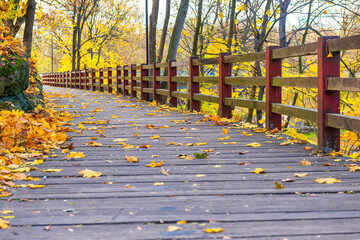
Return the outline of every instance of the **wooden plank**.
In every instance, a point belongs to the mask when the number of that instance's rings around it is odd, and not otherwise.
[[[194,76],[194,82],[203,83],[207,83],[218,84],[219,82],[219,78],[217,77],[200,76],[199,76]]]
[[[257,86],[265,86],[265,77],[225,77],[225,84],[230,85],[237,85],[248,86],[252,85]]]
[[[360,92],[360,79],[358,78],[348,78],[332,77],[328,77],[327,80],[327,90],[346,91]]]
[[[153,76],[144,76],[143,79],[143,81],[153,81]]]
[[[177,62],[172,62],[171,65],[173,67],[181,67],[188,66],[189,62],[187,61],[175,61]]]
[[[211,65],[220,63],[219,62],[219,61],[218,57],[213,57],[215,58],[210,58],[198,59],[194,59],[193,61],[193,65],[196,66]]]
[[[152,69],[153,67],[153,65],[151,64],[147,64],[149,65],[144,65],[143,68],[146,69]]]
[[[281,86],[288,87],[307,88],[317,88],[318,86],[317,79],[319,78],[315,77],[273,77],[272,82],[272,86]]]
[[[164,62],[166,63],[157,63],[155,64],[156,68],[164,68],[168,67],[168,62]]]
[[[131,86],[130,85],[126,85],[125,88],[127,90],[131,90]]]
[[[185,92],[174,91],[170,94],[173,96],[179,98],[190,99],[190,94]]]
[[[133,76],[133,80],[135,80],[139,81],[140,80],[140,76]]]
[[[283,48],[280,48],[273,51],[273,59],[279,59],[292,57],[303,56],[312,55],[316,55],[317,53],[317,42],[313,42],[315,43],[310,43],[302,45],[295,46]]]
[[[219,97],[217,96],[208,95],[196,93],[194,95],[194,99],[200,101],[210,102],[215,103],[219,103]]]
[[[137,92],[140,92],[141,88],[140,90],[140,87],[136,86],[137,87],[133,87],[133,90]]]
[[[171,80],[173,82],[180,82],[187,83],[189,82],[189,78],[188,76],[184,77],[176,76],[177,77],[172,77]]]
[[[334,52],[342,50],[349,50],[360,49],[360,35],[358,35],[354,36],[341,38],[331,39],[327,40],[328,51],[330,52]]]
[[[131,76],[125,76],[124,79],[127,80],[131,80]]]
[[[166,96],[168,96],[168,90],[162,89],[156,89],[156,94]]]
[[[282,104],[274,103],[272,105],[272,111],[275,113],[279,114],[286,115],[298,118],[312,121],[316,122],[317,120],[317,110],[313,109],[306,108],[295,106],[286,105]]]
[[[143,92],[152,94],[153,92],[153,88],[145,88],[144,87]]]
[[[254,109],[265,110],[265,103],[264,101],[254,100],[245,99],[231,98],[225,98],[225,104],[231,106],[236,106],[245,108]]]
[[[252,53],[236,55],[229,55],[224,57],[224,63],[237,63],[246,62],[257,61],[261,61],[265,60],[265,52],[259,52],[255,53]]]
[[[139,70],[140,69],[140,65],[131,65],[131,70]]]
[[[344,115],[340,114],[328,113],[326,115],[326,126],[339,129],[343,129],[358,133],[360,133],[360,118],[358,117]]]
[[[168,81],[168,76],[157,76],[156,79],[156,81],[164,81],[162,82],[167,81]]]

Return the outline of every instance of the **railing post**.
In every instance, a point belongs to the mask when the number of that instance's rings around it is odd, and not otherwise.
[[[89,74],[87,73],[89,73],[88,69],[85,68],[84,71],[85,71],[84,75],[85,73],[85,89],[88,90],[90,89],[89,84]]]
[[[326,114],[329,113],[340,113],[340,92],[327,90],[327,77],[340,77],[340,52],[332,52],[332,56],[328,56],[327,44],[327,40],[335,38],[338,38],[338,36],[323,36],[318,38],[318,107],[318,146],[321,151],[326,152],[331,152],[332,150],[339,151],[340,149],[340,130],[336,128],[327,127]]]
[[[108,67],[107,72],[107,83],[108,93],[112,93],[112,91],[113,89],[111,85],[112,85],[112,71],[111,67]]]
[[[70,78],[70,71],[67,71],[66,84],[66,88],[69,88]]]
[[[121,92],[121,86],[120,88],[121,82],[121,78],[120,80],[121,74],[121,68],[120,66],[116,66],[116,94],[120,94]]]
[[[219,56],[219,116],[222,117],[231,118],[232,116],[232,107],[230,106],[226,106],[225,103],[225,98],[231,98],[232,90],[232,86],[230,85],[226,85],[225,82],[225,77],[230,76],[231,76],[232,68],[232,64],[230,63],[225,63],[224,60],[224,56],[229,55],[231,54],[229,53],[220,53]]]
[[[199,65],[195,66],[194,67],[193,61],[194,59],[198,59],[200,57],[196,56],[190,56],[189,61],[189,86],[190,100],[189,98],[190,104],[190,110],[193,111],[200,111],[200,101],[194,99],[194,94],[199,93],[200,93],[200,83],[198,82],[194,82],[194,77],[199,76],[200,69]]]
[[[103,81],[104,80],[103,77],[103,69],[101,68],[99,68],[99,90],[100,92],[104,92]]]
[[[176,76],[177,74],[177,67],[173,67],[172,64],[172,63],[176,63],[176,60],[169,60],[168,65],[168,90],[169,106],[172,107],[177,107],[177,98],[171,96],[171,92],[176,91],[177,91],[177,82],[173,82],[172,83],[171,78]]]
[[[79,70],[79,89],[84,89],[84,84],[83,86],[84,81],[83,76],[84,78],[84,74],[83,70]]]
[[[156,92],[157,89],[160,89],[160,82],[156,80],[156,77],[160,76],[160,68],[157,68],[156,66],[156,62],[154,62],[153,65],[153,99],[156,103],[160,103],[160,94],[159,96]]]
[[[91,69],[91,74],[90,72],[91,76],[90,75],[91,81],[90,79],[91,83],[91,91],[96,91],[96,81],[95,76],[96,78],[96,73],[94,69],[92,67]]]
[[[127,88],[126,90],[126,86],[128,85],[128,80],[125,78],[127,78],[129,74],[128,69],[128,65],[124,65],[123,68],[123,93],[124,95],[128,95],[129,94]]]
[[[266,103],[266,129],[271,130],[276,129],[281,130],[281,114],[277,114],[272,112],[272,103],[281,103],[282,96],[281,95],[281,87],[272,86],[272,81],[273,77],[281,77],[282,73],[282,59],[272,59],[273,50],[279,48],[278,46],[270,46],[266,48],[266,75],[265,79]]]
[[[60,72],[60,86],[63,87],[64,87],[64,72]]]
[[[147,86],[147,81],[145,81],[144,82],[143,77],[148,75],[148,70],[143,68],[145,64],[141,64],[140,67],[140,94],[141,100],[147,101],[145,100],[147,100],[147,93],[144,92],[144,88],[148,87]]]
[[[136,88],[136,80],[133,78],[137,75],[136,64],[133,64],[129,67],[131,67],[131,79],[130,83],[131,91],[131,96],[135,98],[137,97],[137,93],[134,89],[135,86]]]

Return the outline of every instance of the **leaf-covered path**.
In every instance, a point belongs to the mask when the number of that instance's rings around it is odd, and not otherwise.
[[[355,239],[360,237],[360,171],[352,172],[342,164],[355,164],[344,159],[335,161],[330,157],[315,157],[300,144],[280,146],[283,141],[279,135],[267,136],[263,133],[255,133],[248,129],[242,129],[231,124],[220,126],[211,121],[204,121],[204,116],[199,114],[183,114],[126,98],[78,90],[45,87],[46,91],[72,95],[60,99],[59,108],[81,115],[72,121],[74,129],[85,128],[82,133],[69,133],[73,137],[70,142],[75,148],[69,152],[82,152],[87,157],[63,159],[71,153],[63,153],[59,150],[38,168],[43,169],[64,169],[59,172],[32,171],[31,176],[40,177],[40,184],[46,184],[42,189],[18,188],[11,197],[11,202],[1,198],[0,208],[13,210],[15,218],[9,219],[13,227],[1,231],[1,239],[235,239],[244,237],[274,239],[341,239]],[[100,177],[84,178],[78,173],[86,169],[102,173]],[[336,178],[342,182],[331,184],[320,184],[313,181],[319,178]],[[146,167],[152,161],[164,163],[159,167]],[[194,154],[205,156],[203,150],[208,150],[208,158],[194,158]],[[256,168],[264,168],[264,173],[256,174],[252,172]],[[279,190],[275,186],[275,180],[285,188]],[[246,145],[259,142],[260,147],[250,147]],[[222,230],[218,233],[208,233],[204,230]],[[301,162],[305,159],[312,164],[304,166]],[[128,155],[130,161],[139,158],[138,163],[125,160]],[[294,173],[302,173],[296,178]]]

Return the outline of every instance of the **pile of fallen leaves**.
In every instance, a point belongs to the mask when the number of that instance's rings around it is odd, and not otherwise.
[[[16,185],[14,181],[37,181],[26,173],[37,169],[36,166],[42,163],[50,155],[52,150],[56,149],[68,139],[64,125],[67,121],[71,120],[72,116],[65,112],[57,112],[52,108],[49,105],[45,111],[40,105],[31,113],[27,113],[17,110],[0,110],[0,197],[6,197],[11,195],[11,188],[20,187],[39,188],[45,185],[28,184]]]

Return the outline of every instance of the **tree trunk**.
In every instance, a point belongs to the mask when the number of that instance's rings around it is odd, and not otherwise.
[[[159,50],[159,54],[157,60],[157,62],[161,62],[163,58],[163,54],[165,45],[166,38],[168,26],[170,15],[170,10],[171,0],[166,0],[166,13],[163,26],[161,37]]]
[[[202,15],[202,10],[203,0],[199,0],[198,6],[197,21],[195,29],[194,37],[193,42],[192,53],[191,55],[193,56],[197,56],[198,48],[198,42],[200,31]]]
[[[286,22],[287,10],[289,6],[291,0],[279,0],[280,4],[280,11],[279,30],[279,39],[280,47],[287,47],[286,30]]]
[[[156,29],[158,16],[159,4],[159,0],[153,0],[152,12],[150,16],[149,33],[149,62],[150,64],[156,61]]]
[[[189,4],[189,0],[181,0],[176,20],[174,26],[169,45],[168,53],[167,57],[167,61],[170,60],[175,60],[177,55],[177,51],[184,23],[187,13]]]
[[[76,67],[76,59],[77,37],[77,29],[78,29],[75,23],[76,17],[76,5],[74,2],[73,9],[72,23],[75,25],[73,25],[72,42],[72,71],[75,71]]]
[[[234,30],[235,11],[236,7],[236,0],[232,0],[230,4],[230,20],[228,36],[227,42],[227,46],[228,52],[231,52],[232,40],[233,40]]]
[[[81,58],[80,52],[81,46],[81,31],[80,27],[81,17],[80,13],[78,13],[77,20],[77,68],[76,68],[79,72],[80,68],[80,64]]]
[[[27,5],[27,9],[25,23],[24,35],[23,39],[23,43],[26,49],[26,54],[28,58],[31,58],[31,52],[33,33],[33,29],[34,21],[36,6],[36,1],[34,0],[28,0]]]

